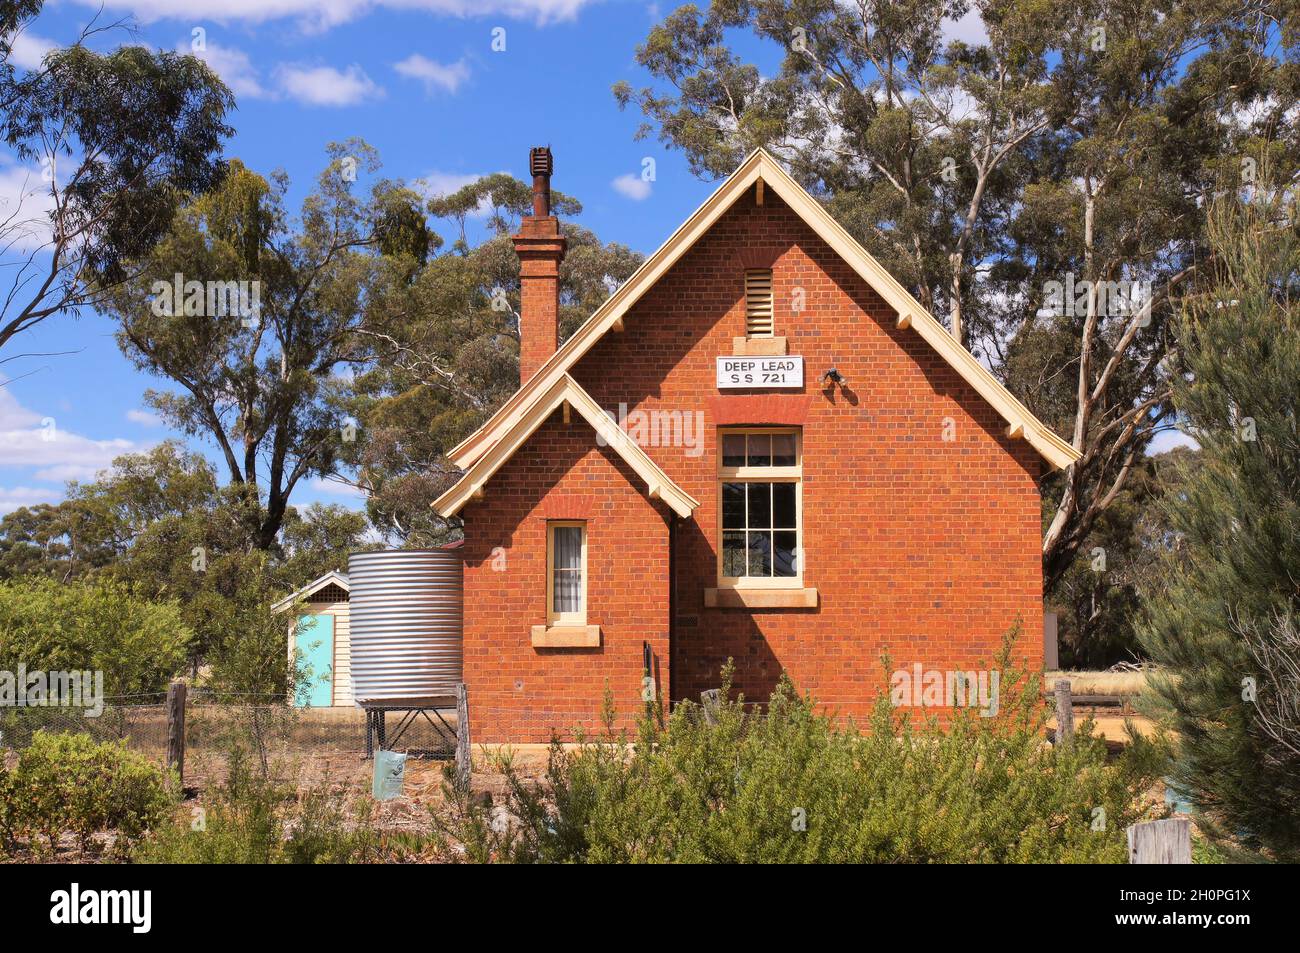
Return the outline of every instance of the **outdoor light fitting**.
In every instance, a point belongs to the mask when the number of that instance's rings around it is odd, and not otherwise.
[[[837,384],[841,387],[847,386],[847,379],[842,376],[836,367],[832,367],[823,375],[822,380],[827,383],[828,388]]]

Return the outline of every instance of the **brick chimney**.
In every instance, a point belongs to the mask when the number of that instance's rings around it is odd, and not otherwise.
[[[519,233],[512,237],[521,265],[520,276],[521,294],[520,317],[520,386],[524,385],[558,348],[558,270],[566,250],[566,240],[561,234],[558,220],[551,212],[550,182],[554,160],[548,146],[530,150],[530,168],[533,178],[533,214],[523,218]]]

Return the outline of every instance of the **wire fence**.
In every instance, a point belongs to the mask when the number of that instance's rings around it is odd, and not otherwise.
[[[457,745],[457,716],[454,708],[428,709],[337,707],[296,707],[280,696],[244,695],[189,689],[184,706],[183,781],[187,787],[200,787],[226,777],[230,754],[239,747],[269,774],[273,766],[292,768],[299,776],[363,776],[368,770],[364,763],[380,748],[429,759],[454,759]],[[0,763],[27,748],[36,732],[85,734],[98,741],[120,742],[163,767],[168,765],[170,724],[167,692],[105,697],[99,711],[57,706],[0,707]],[[507,745],[604,740],[608,737],[597,707],[567,709],[476,706],[470,700],[472,750]],[[634,738],[637,713],[621,713],[616,731]]]
[[[264,761],[353,756],[360,761],[379,746],[440,759],[455,754],[455,711],[421,712],[389,710],[373,715],[367,739],[368,711],[355,707],[299,708],[272,697],[219,695],[191,691],[185,705],[184,746],[186,765],[221,759],[236,743]],[[128,748],[164,765],[168,756],[169,724],[166,693],[106,697],[101,711],[67,707],[0,707],[0,757],[26,749],[37,732],[86,734],[98,741],[124,742]]]

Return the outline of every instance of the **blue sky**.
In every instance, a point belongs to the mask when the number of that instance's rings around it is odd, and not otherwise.
[[[652,252],[714,187],[691,176],[680,153],[668,152],[656,141],[635,141],[639,111],[620,112],[609,90],[621,78],[643,86],[649,79],[634,63],[634,49],[663,13],[658,6],[626,0],[374,0],[107,0],[101,13],[98,0],[50,1],[15,49],[15,61],[36,61],[44,50],[70,42],[96,14],[101,25],[126,17],[133,27],[98,37],[92,46],[106,47],[134,41],[158,48],[192,50],[199,29],[203,56],[236,93],[235,134],[226,151],[262,173],[283,167],[293,182],[290,205],[295,208],[323,163],[325,143],[358,135],[380,150],[386,176],[425,180],[435,189],[453,189],[481,174],[504,170],[526,179],[528,147],[549,142],[556,156],[555,186],[585,203],[580,221],[605,239]],[[89,479],[121,452],[145,449],[172,434],[143,409],[142,392],[168,384],[139,373],[123,358],[112,339],[113,323],[96,314],[52,318],[5,352],[76,352],[11,362],[0,368],[0,379],[16,378],[0,390],[0,511],[61,498],[66,479]],[[324,501],[360,505],[342,486],[303,485],[294,502]],[[12,202],[17,168],[9,155],[0,157],[0,188]],[[656,182],[642,184],[639,171],[646,156],[656,160]],[[505,51],[492,48],[503,29]],[[758,53],[776,63],[778,52]]]
[[[620,112],[609,89],[622,78],[639,87],[650,80],[634,61],[635,47],[672,6],[628,0],[51,0],[14,48],[18,65],[36,65],[44,51],[72,41],[92,17],[102,26],[123,18],[130,26],[95,37],[96,48],[136,42],[159,48],[198,52],[223,78],[238,97],[227,151],[263,174],[282,167],[291,177],[290,206],[295,209],[321,167],[326,143],[359,135],[380,151],[387,177],[424,181],[434,191],[451,190],[482,174],[503,170],[525,179],[529,146],[550,143],[556,156],[555,186],[584,202],[581,222],[602,237],[647,253],[655,249],[714,187],[691,176],[681,154],[633,137],[643,118],[636,109]],[[89,480],[122,452],[141,451],[173,435],[143,408],[143,392],[170,386],[133,369],[113,343],[111,321],[90,313],[50,319],[4,352],[73,352],[0,364],[0,418],[0,511],[62,498],[66,479]],[[341,484],[301,484],[293,502],[325,501],[360,507],[361,499]],[[0,152],[0,206],[20,200],[24,177],[37,175]],[[782,51],[736,33],[733,46],[765,72],[775,70]],[[974,13],[948,30],[951,37],[979,40],[983,27]],[[656,181],[644,184],[639,173],[646,157],[656,162]],[[211,446],[195,440],[190,444],[214,457]]]

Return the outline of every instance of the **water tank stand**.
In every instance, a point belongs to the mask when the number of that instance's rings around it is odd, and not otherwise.
[[[407,752],[412,755],[436,758],[450,758],[454,756],[457,740],[456,730],[448,724],[439,707],[365,706],[366,740],[366,760],[373,758],[376,742],[380,750],[395,750],[398,742],[408,729],[422,717],[447,744],[447,749],[434,751],[422,750]],[[387,731],[386,714],[391,711],[401,713],[394,736],[389,740]]]

